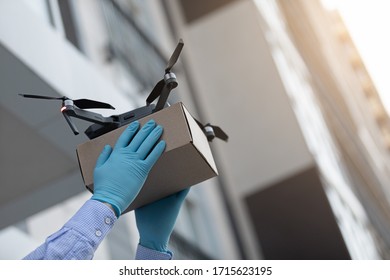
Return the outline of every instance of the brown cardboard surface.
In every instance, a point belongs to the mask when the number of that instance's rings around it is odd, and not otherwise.
[[[218,175],[216,166],[206,137],[203,132],[194,120],[182,103],[177,103],[158,112],[139,120],[142,125],[152,118],[165,129],[161,138],[166,141],[166,148],[163,154],[152,169],[144,185],[136,199],[125,212],[129,211],[191,186]],[[110,144],[113,148],[117,139],[125,128],[126,126],[117,129],[80,145],[76,148],[81,172],[86,187],[93,192],[93,171],[98,157],[106,144]]]

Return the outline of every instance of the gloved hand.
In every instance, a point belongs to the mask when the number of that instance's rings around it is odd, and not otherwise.
[[[182,204],[189,191],[189,188],[139,208],[135,210],[136,223],[140,236],[140,245],[155,250],[163,252],[167,252],[169,238],[172,232],[178,215]]]
[[[117,217],[128,207],[138,194],[146,179],[148,174],[152,167],[164,151],[165,147],[165,141],[161,141],[155,146],[162,134],[163,128],[157,125],[152,119],[139,130],[139,122],[135,121],[125,129],[117,141],[113,150],[108,144],[104,148],[97,161],[94,171],[94,193],[91,199],[96,200],[110,204],[113,208]]]

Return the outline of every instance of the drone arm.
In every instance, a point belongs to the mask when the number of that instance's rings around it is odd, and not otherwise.
[[[79,133],[78,129],[72,121],[70,117],[73,117],[81,119],[87,121],[103,125],[105,124],[109,124],[114,123],[114,121],[113,117],[104,117],[100,114],[92,112],[86,111],[76,108],[73,106],[64,106],[61,110],[63,115],[65,118],[71,129],[75,135],[78,135]]]
[[[67,113],[63,112],[63,116],[64,116],[71,129],[76,136],[77,134],[78,136],[79,132],[77,128],[74,124],[70,118]]]
[[[69,116],[81,119],[87,121],[100,124],[109,124],[114,122],[114,121],[113,117],[105,117],[100,114],[92,112],[86,111],[74,107],[69,109],[67,108],[62,112],[68,116]]]

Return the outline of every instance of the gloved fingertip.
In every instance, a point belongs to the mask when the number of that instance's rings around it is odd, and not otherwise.
[[[150,125],[154,125],[155,123],[154,119],[151,119],[145,124]]]
[[[96,163],[96,167],[99,167],[103,165],[107,160],[111,154],[112,150],[111,146],[109,145],[105,145],[101,153],[98,158]]]
[[[112,147],[109,145],[105,145],[103,149],[102,154],[106,155],[104,156],[107,157],[111,154],[112,150]]]
[[[166,145],[166,142],[163,140],[161,140],[153,149],[146,159],[145,159],[148,164],[150,167],[151,168],[153,166],[163,153],[165,149]]]
[[[159,145],[163,148],[167,147],[166,146],[166,144],[165,140],[161,140],[158,144]]]
[[[158,157],[161,156],[161,155],[164,151],[166,147],[166,142],[164,140],[160,140],[158,144],[156,145],[154,149],[157,151]]]
[[[127,128],[128,129],[133,130],[139,127],[139,125],[140,125],[138,121],[135,121],[131,123]]]

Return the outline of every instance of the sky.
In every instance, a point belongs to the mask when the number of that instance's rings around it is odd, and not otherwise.
[[[390,115],[390,0],[322,0],[323,4],[329,8],[338,10],[344,21],[368,71],[387,110]]]

